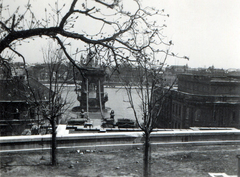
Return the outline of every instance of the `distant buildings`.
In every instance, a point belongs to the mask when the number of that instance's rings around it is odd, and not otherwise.
[[[178,128],[201,127],[233,127],[240,128],[240,75],[234,74],[229,74],[221,72],[208,72],[196,71],[191,73],[179,74],[178,77],[178,87],[174,88],[169,92],[166,103],[165,101],[163,112],[159,118],[158,125],[162,127],[169,128]]]
[[[30,66],[27,67],[28,73],[31,77],[41,82],[42,83],[49,83],[49,79],[51,74],[53,74],[50,72],[54,72],[53,76],[57,77],[59,82],[69,82],[74,83],[73,78],[72,66],[69,64],[63,63],[59,64],[49,63],[44,63],[42,64],[37,64]],[[58,71],[57,72],[53,71],[50,71],[49,67],[55,68],[53,69]]]
[[[139,82],[139,77],[140,75],[139,70],[138,68],[128,64],[122,64],[124,65],[119,65],[118,68],[112,67],[114,68],[106,68],[106,82],[104,83],[108,84],[109,82],[112,83],[123,83],[121,84],[128,83],[135,83]]]
[[[163,76],[165,84],[166,85],[170,86],[172,85],[176,85],[177,83],[177,75],[179,74],[186,73],[188,70],[189,69],[187,65],[174,65],[166,67],[164,73],[163,71]]]
[[[185,66],[169,66],[158,76],[163,78],[165,87],[175,85],[168,93],[161,113],[158,119],[157,126],[164,128],[178,128],[201,127],[233,127],[240,128],[240,73],[232,71],[226,71],[222,69],[215,69],[211,67],[207,69],[192,69]],[[23,134],[25,129],[30,129],[41,121],[42,117],[38,112],[34,100],[43,102],[48,100],[48,94],[44,96],[44,93],[49,93],[48,89],[38,81],[44,82],[48,82],[48,76],[47,65],[42,64],[33,66],[28,68],[29,75],[35,79],[26,79],[23,65],[20,63],[16,63],[13,70],[8,70],[8,68],[0,68],[0,125],[1,135],[18,135]],[[105,72],[107,72],[107,82],[112,82],[115,84],[119,82],[126,82],[137,84],[139,81],[139,74],[141,74],[137,68],[126,65],[119,67],[119,71],[105,71],[99,68],[99,73],[92,72],[86,73],[88,84],[81,84],[81,94],[78,98],[81,103],[81,109],[88,109],[85,103],[87,98],[85,90],[89,90],[88,103],[93,108],[100,109],[100,102],[104,110],[104,104],[107,100],[104,94],[103,88],[103,84],[105,77]],[[80,73],[74,70],[73,74],[64,74],[72,68],[66,65],[61,65],[59,69],[60,81],[66,81],[73,82],[75,77],[78,80],[82,80]]]

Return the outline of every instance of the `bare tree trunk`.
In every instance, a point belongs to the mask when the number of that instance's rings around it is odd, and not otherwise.
[[[145,137],[144,152],[144,177],[146,177],[150,176],[150,156],[151,158],[150,149],[151,149],[150,144],[150,133],[146,132],[145,133]]]
[[[56,123],[54,118],[51,122],[52,128],[52,155],[51,153],[52,157],[52,164],[53,166],[57,165],[56,154],[56,146],[57,148],[56,141]]]

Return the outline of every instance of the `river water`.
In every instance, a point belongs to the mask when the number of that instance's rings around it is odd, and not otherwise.
[[[114,110],[115,114],[115,120],[119,119],[120,118],[127,118],[133,120],[135,120],[134,114],[132,108],[131,110],[130,105],[128,101],[128,97],[125,89],[123,88],[117,87],[119,88],[114,87],[116,88],[104,88],[104,92],[108,94],[108,100],[105,104],[105,108],[106,107],[108,111],[104,111],[102,115],[106,118],[110,118],[110,110]],[[67,98],[67,101],[71,103],[68,110],[65,114],[66,117],[72,117],[77,118],[79,114],[80,113],[75,113],[71,111],[72,107],[79,106],[80,104],[77,99],[77,95],[75,91],[74,92],[75,86],[73,85],[69,85],[67,86],[66,86],[62,94],[62,98]],[[133,92],[132,94],[136,111],[137,112],[137,116],[141,119],[141,108],[140,110],[141,101],[136,92]],[[100,124],[101,118],[101,113],[99,112],[90,112],[89,115],[90,119],[93,119],[95,123],[93,124]]]

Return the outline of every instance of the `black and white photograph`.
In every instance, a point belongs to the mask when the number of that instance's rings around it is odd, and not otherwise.
[[[7,177],[207,177],[240,177],[240,0],[0,0],[0,167],[0,177]]]

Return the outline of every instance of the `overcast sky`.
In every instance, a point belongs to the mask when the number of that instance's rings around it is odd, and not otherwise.
[[[191,59],[189,61],[173,58],[169,58],[167,62],[170,65],[180,65],[187,64],[191,67],[208,67],[213,65],[217,68],[236,68],[240,69],[240,0],[141,0],[141,4],[152,6],[159,9],[164,9],[166,13],[170,15],[166,20],[167,27],[164,32],[167,37],[167,40],[172,40],[174,44],[172,50],[182,56],[187,56]],[[31,63],[41,61],[41,56],[40,51],[43,46],[39,47],[40,42],[30,43],[31,46],[31,50],[28,49],[23,51],[31,58]],[[26,2],[23,0],[3,0],[3,2],[10,2],[10,6],[15,6],[14,3],[19,2]],[[44,1],[49,2],[49,0],[32,0],[35,2],[40,3],[38,8],[41,8],[40,4]]]
[[[159,7],[163,6],[166,12],[170,14],[170,17],[167,21],[168,26],[167,31],[167,35],[174,43],[174,51],[182,55],[187,55],[190,59],[187,64],[191,67],[208,67],[213,65],[218,68],[240,68],[240,0],[157,0],[153,1],[157,3],[156,6]],[[181,60],[173,59],[172,64],[183,64],[187,62]]]

